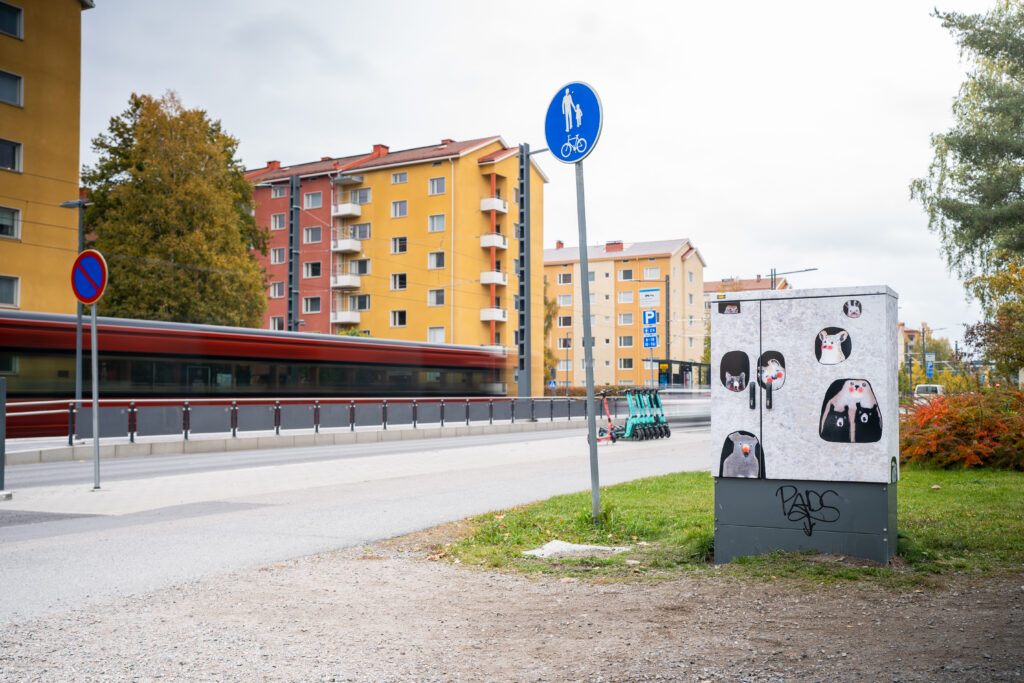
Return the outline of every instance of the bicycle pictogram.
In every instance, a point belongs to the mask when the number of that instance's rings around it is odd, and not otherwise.
[[[574,136],[567,136],[567,142],[563,144],[560,150],[561,155],[563,158],[567,158],[574,152],[581,154],[587,149],[587,140],[581,137],[578,134]]]

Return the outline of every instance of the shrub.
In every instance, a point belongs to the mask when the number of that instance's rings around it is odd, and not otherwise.
[[[998,389],[963,394],[939,396],[929,401],[911,406],[901,418],[900,433],[900,452],[902,463],[916,463],[926,466],[948,468],[986,467],[1024,471],[1024,395],[1019,391]]]

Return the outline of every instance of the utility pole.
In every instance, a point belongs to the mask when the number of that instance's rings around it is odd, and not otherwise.
[[[532,396],[531,379],[532,358],[531,289],[530,275],[531,271],[531,249],[530,188],[531,170],[530,157],[531,153],[529,144],[523,143],[518,146],[518,186],[519,190],[518,205],[518,220],[515,224],[515,237],[517,238],[519,255],[517,272],[518,282],[517,310],[519,338],[517,346],[518,396],[527,397]]]
[[[300,209],[299,200],[300,180],[298,175],[292,175],[289,179],[289,187],[288,262],[288,289],[286,330],[291,331],[297,331],[299,326],[299,251]]]

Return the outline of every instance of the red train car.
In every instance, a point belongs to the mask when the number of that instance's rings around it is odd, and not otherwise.
[[[511,361],[505,352],[490,348],[402,341],[100,317],[97,324],[99,393],[102,399],[191,398],[326,398],[392,396],[504,396]],[[6,376],[8,401],[68,400],[75,397],[76,316],[0,310],[0,375]],[[83,397],[88,400],[91,390],[89,318],[83,320]],[[9,437],[30,435],[8,420]],[[52,428],[66,431],[66,424],[54,417]]]

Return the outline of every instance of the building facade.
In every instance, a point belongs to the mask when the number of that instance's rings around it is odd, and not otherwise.
[[[93,7],[91,0],[33,0],[26,2],[0,2],[0,192],[0,307],[49,312],[74,313],[76,301],[70,287],[70,269],[78,252],[79,211],[59,206],[79,198],[79,124],[82,10]]]
[[[652,242],[624,243],[619,240],[588,248],[588,258],[595,386],[614,385],[657,386],[661,384],[692,386],[698,381],[692,364],[699,363],[703,352],[703,281],[704,259],[687,238]],[[559,387],[584,385],[586,372],[583,347],[582,288],[578,247],[566,247],[559,241],[554,249],[544,250],[544,263],[546,296],[557,303],[557,315],[545,344],[553,350],[557,362],[554,380]],[[642,310],[657,311],[655,327],[656,346],[644,349],[644,330]]]
[[[264,326],[270,329],[288,329],[288,296],[291,292],[299,331],[339,334],[355,331],[375,337],[505,348],[513,363],[518,342],[516,300],[519,251],[515,225],[518,208],[518,152],[497,136],[464,141],[442,140],[439,144],[394,152],[382,144],[366,154],[343,157],[324,157],[317,161],[283,168],[277,160],[246,174],[255,187],[256,221],[271,230],[268,256],[257,255],[269,276],[268,305]],[[540,255],[543,242],[543,172],[531,163],[531,253]],[[531,385],[539,390],[543,370],[542,323],[537,323],[532,333]],[[530,280],[533,319],[543,321],[542,271],[536,266]],[[297,225],[296,244],[289,246],[289,222]],[[298,182],[298,193],[293,203],[289,191]],[[289,264],[297,264],[289,287]],[[509,381],[516,382],[516,373],[510,370]]]

